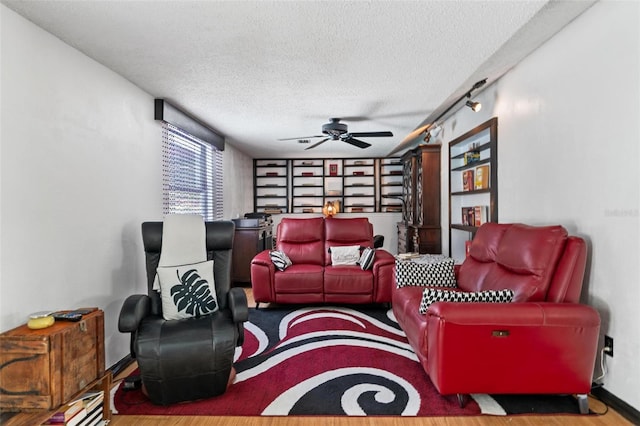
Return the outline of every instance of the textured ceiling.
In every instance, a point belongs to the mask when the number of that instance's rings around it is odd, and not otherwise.
[[[26,1],[2,0],[3,4],[123,76],[153,96],[167,99],[227,136],[228,141],[255,158],[284,157],[383,157],[393,150],[413,144],[412,131],[433,119],[476,81],[489,77],[489,84],[593,3],[589,1],[258,1]],[[321,126],[331,117],[343,117],[352,132],[391,130],[394,138],[361,138],[374,146],[364,150],[339,141],[329,141],[307,152],[304,144],[276,139],[321,134]]]

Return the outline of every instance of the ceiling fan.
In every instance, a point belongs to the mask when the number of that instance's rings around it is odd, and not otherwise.
[[[392,137],[393,133],[389,131],[369,132],[359,132],[349,133],[348,130],[347,124],[340,122],[341,118],[329,118],[330,122],[322,125],[322,131],[323,135],[319,135],[282,139],[278,139],[281,141],[298,139],[299,140],[323,137],[323,139],[304,149],[307,150],[312,149],[329,140],[340,140],[342,141],[363,149],[372,145],[356,138],[357,137]]]

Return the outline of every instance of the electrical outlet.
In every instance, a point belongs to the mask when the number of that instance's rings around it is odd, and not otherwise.
[[[604,353],[612,357],[613,357],[614,353],[614,349],[613,338],[609,336],[605,335],[604,338],[604,346],[609,349],[605,349]]]

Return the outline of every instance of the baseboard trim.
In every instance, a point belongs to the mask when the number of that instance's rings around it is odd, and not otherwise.
[[[115,377],[126,368],[134,362],[134,360],[131,354],[127,354],[127,355],[110,367],[107,369],[112,372],[112,377]]]
[[[592,389],[591,394],[599,399],[617,412],[633,424],[640,425],[640,412],[619,398],[602,387]]]

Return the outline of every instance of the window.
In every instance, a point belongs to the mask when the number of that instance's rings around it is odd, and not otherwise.
[[[189,213],[194,214],[201,214],[207,221],[223,219],[223,209],[222,152],[210,144],[192,136],[171,124],[163,122],[163,214]]]

